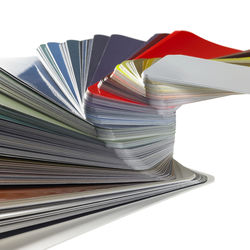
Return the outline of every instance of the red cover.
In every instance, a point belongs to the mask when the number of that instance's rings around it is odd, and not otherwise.
[[[93,85],[89,87],[88,88],[89,93],[94,96],[94,95],[104,98],[106,98],[114,100],[121,101],[129,103],[136,104],[145,105],[142,103],[136,102],[126,98],[118,96],[106,91],[99,88],[98,86],[98,82]]]
[[[136,57],[135,59],[144,58],[150,58],[163,57],[169,54],[179,54],[197,57],[208,59],[219,57],[240,52],[240,50],[238,50],[222,46],[208,41],[192,33],[185,31],[176,31],[161,40],[156,44]]]

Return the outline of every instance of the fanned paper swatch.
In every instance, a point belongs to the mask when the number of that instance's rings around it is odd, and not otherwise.
[[[156,34],[144,41],[116,34],[111,36],[97,35],[90,39],[80,41],[70,40],[63,43],[51,42],[39,46],[37,56],[24,58],[6,58],[0,60],[0,231],[1,238],[69,219],[100,211],[206,182],[206,176],[185,168],[173,159],[173,152],[175,136],[176,112],[180,105],[235,94],[250,93],[250,56],[249,51],[242,51],[215,44],[186,31],[176,31],[172,33]]]

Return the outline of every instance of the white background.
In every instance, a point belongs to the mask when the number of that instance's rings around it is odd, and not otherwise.
[[[158,249],[193,249],[250,249],[249,235],[250,231],[250,180],[250,95],[229,97],[188,105],[180,109],[177,114],[177,129],[175,151],[175,158],[185,166],[211,174],[215,177],[215,182],[163,201],[119,219],[54,247],[53,250],[66,249],[122,249]],[[50,41],[63,41],[67,39],[87,39],[98,33],[110,35],[116,33],[146,40],[155,33],[164,32],[170,32],[181,29],[190,31],[213,42],[240,49],[250,49],[249,16],[249,10],[248,1],[195,1],[191,0],[187,1],[145,1],[128,0],[118,1],[96,1],[92,0],[86,1],[36,1],[9,1],[1,1],[0,28],[1,32],[0,49],[0,57],[34,55],[36,47],[42,43]]]

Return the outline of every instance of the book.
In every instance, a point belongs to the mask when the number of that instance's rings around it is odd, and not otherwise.
[[[0,236],[4,237],[78,217],[145,199],[154,196],[204,183],[208,178],[204,175],[184,167],[173,158],[176,122],[176,113],[180,105],[235,94],[245,94],[250,93],[248,82],[250,78],[250,63],[249,52],[230,48],[215,44],[186,31],[176,31],[172,33],[155,34],[146,41],[118,35],[96,35],[91,39],[81,41],[69,40],[63,43],[51,42],[38,46],[38,56],[23,58],[0,58],[0,179]]]

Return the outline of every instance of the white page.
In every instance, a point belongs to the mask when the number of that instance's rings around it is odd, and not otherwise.
[[[200,87],[209,88],[239,93],[250,93],[250,67],[236,65],[210,60],[187,56],[179,55],[168,55],[157,62],[143,72],[143,78],[146,83],[148,79],[151,82],[159,82],[162,84],[172,84],[189,85],[193,87]]]

